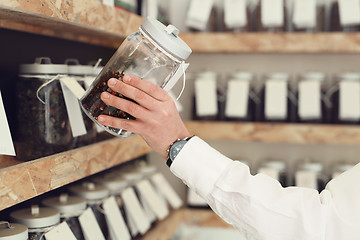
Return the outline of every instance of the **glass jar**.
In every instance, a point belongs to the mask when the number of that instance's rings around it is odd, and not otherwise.
[[[229,121],[249,121],[251,122],[255,121],[256,110],[257,106],[260,102],[260,99],[257,95],[254,82],[255,80],[253,74],[248,72],[237,72],[230,77],[227,83],[227,89],[225,109],[225,119]]]
[[[296,93],[298,101],[297,108],[297,122],[306,123],[329,123],[330,121],[332,106],[330,99],[327,95],[327,91],[328,83],[325,74],[316,72],[312,72],[306,73],[300,75],[298,79]]]
[[[289,185],[288,182],[286,166],[285,162],[277,160],[269,160],[262,163],[258,170],[258,173],[262,173],[267,175],[275,179],[280,182],[280,183],[283,187],[287,187]]]
[[[108,87],[107,82],[110,78],[116,78],[121,80],[125,74],[130,74],[147,81],[152,82],[167,90],[171,88],[182,74],[186,67],[184,62],[191,53],[191,49],[178,37],[179,31],[174,26],[170,25],[166,27],[156,20],[148,17],[141,25],[138,31],[127,37],[83,96],[80,101],[83,109],[88,116],[107,131],[117,136],[127,137],[131,134],[129,131],[105,126],[101,125],[97,120],[98,116],[103,114],[125,119],[134,119],[134,117],[125,112],[105,104],[100,98],[101,93],[106,91],[114,95],[133,101],[120,94],[113,91]]]
[[[16,146],[17,158],[20,160],[30,160],[65,151],[71,149],[72,135],[68,116],[65,105],[63,93],[60,83],[58,75],[62,75],[67,74],[67,66],[64,64],[52,64],[50,58],[36,58],[34,64],[20,64],[20,73],[17,86],[17,123]]]
[[[330,23],[330,31],[356,32],[360,30],[360,7],[358,2],[354,1],[335,0],[331,0],[330,15],[329,19]]]
[[[262,32],[282,32],[286,31],[287,19],[286,14],[287,14],[285,2],[284,0],[258,0],[255,7],[253,14],[253,31]]]
[[[52,208],[44,207],[40,207],[34,204],[31,208],[27,208],[14,211],[10,213],[10,217],[13,221],[24,225],[28,227],[29,236],[29,240],[39,240],[43,239],[43,236],[54,227],[60,223],[60,214],[58,210]]]
[[[360,124],[360,74],[348,72],[349,73],[344,73],[338,74],[334,76],[334,82],[327,92],[328,99],[331,99],[332,107],[331,122],[337,124]]]
[[[108,228],[106,220],[102,206],[103,201],[109,196],[109,190],[103,186],[90,182],[83,182],[85,183],[74,185],[69,188],[72,193],[85,199],[87,203],[87,204],[91,209],[93,212],[101,230],[105,238],[108,239],[109,235]]]
[[[297,103],[296,101],[296,97],[292,90],[290,82],[290,76],[285,73],[272,73],[264,76],[263,84],[260,88],[258,95],[260,98],[260,102],[257,109],[257,121],[264,122],[294,122],[296,118],[295,108]]]
[[[28,240],[28,229],[25,225],[14,223],[10,223],[6,221],[0,221],[0,240]]]
[[[296,32],[319,32],[325,30],[325,5],[324,0],[312,0],[308,1],[300,0],[293,0],[291,5],[291,12],[290,10],[291,17],[290,17],[292,25],[292,29]]]
[[[186,26],[192,31],[213,32],[220,31],[222,24],[221,17],[222,15],[221,4],[218,3],[223,0],[191,0],[189,4],[188,11],[186,17]]]
[[[78,82],[82,85],[83,88],[86,88],[86,77],[89,76],[93,75],[94,71],[95,71],[93,67],[89,65],[81,65],[77,59],[68,59],[64,62],[68,67],[68,77]],[[91,144],[95,142],[96,134],[96,127],[93,121],[89,118],[88,118],[84,112],[80,110],[82,113],[83,117],[83,121],[86,129],[86,133],[82,135],[74,137],[74,133],[73,135],[72,148],[76,148]]]
[[[298,165],[295,172],[295,185],[299,187],[303,187],[312,188],[317,190],[320,192],[324,189],[326,185],[329,180],[327,176],[325,175],[324,170],[323,164],[322,164],[318,162],[309,161],[305,160]]]
[[[74,235],[78,240],[85,240],[78,217],[85,211],[87,205],[85,199],[81,197],[75,196],[70,196],[67,194],[61,194],[60,196],[56,197],[47,198],[42,201],[42,205],[56,209],[60,212],[60,220],[66,222]]]
[[[347,162],[339,162],[335,164],[334,164],[332,168],[332,179],[333,179],[345,172],[349,170],[355,166],[355,164]]]

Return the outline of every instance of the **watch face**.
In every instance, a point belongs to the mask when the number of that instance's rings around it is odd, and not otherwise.
[[[171,160],[174,160],[183,147],[186,143],[188,141],[182,140],[180,141],[178,141],[174,143],[171,147],[169,152],[169,156]]]

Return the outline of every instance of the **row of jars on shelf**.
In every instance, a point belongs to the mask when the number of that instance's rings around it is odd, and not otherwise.
[[[317,72],[312,72],[300,74],[292,79],[289,73],[274,73],[266,74],[257,79],[253,73],[247,72],[238,72],[233,74],[228,77],[226,90],[222,91],[218,82],[216,73],[212,72],[203,72],[196,74],[194,82],[194,97],[193,118],[196,120],[214,120],[270,122],[317,123],[348,124],[358,124],[360,121],[360,73],[343,73],[337,74],[330,78],[323,73]]]
[[[3,221],[0,227],[0,239],[6,235],[8,240],[24,240],[28,239],[35,240],[45,239],[50,240],[75,240],[91,240],[114,239],[123,240],[138,239],[156,225],[157,221],[165,218],[171,209],[176,209],[182,206],[182,201],[164,177],[155,167],[141,161],[136,163],[113,169],[103,174],[94,176],[84,182],[71,185],[65,188],[64,192],[56,196],[43,196],[39,203],[35,203],[28,207],[20,207],[10,212],[8,218]]]

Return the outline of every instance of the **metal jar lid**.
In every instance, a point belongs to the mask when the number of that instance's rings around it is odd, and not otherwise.
[[[58,210],[52,208],[44,207],[40,207],[36,205],[34,205],[29,208],[18,210],[11,213],[10,212],[10,216],[15,222],[26,225],[29,228],[43,228],[52,226],[58,224],[60,221],[60,214]]]
[[[266,74],[267,79],[272,80],[278,80],[289,81],[290,79],[290,77],[288,73],[276,72],[275,73],[271,73],[267,75]]]
[[[67,74],[68,70],[66,64],[53,64],[51,63],[51,59],[47,57],[38,57],[40,58],[36,58],[34,63],[32,64],[21,64],[19,70],[20,74],[49,74],[53,75],[54,74]]]
[[[180,32],[175,26],[171,25],[166,26],[161,23],[154,18],[148,16],[143,22],[139,28],[147,34],[163,48],[173,55],[183,60],[186,60],[192,52],[190,48],[178,35]]]
[[[105,187],[101,185],[93,183],[94,182],[84,182],[84,183],[76,185],[70,187],[70,191],[75,194],[84,198],[87,200],[100,200],[105,198],[109,196],[109,190]]]
[[[126,173],[123,175],[124,179],[125,179],[129,182],[135,182],[141,180],[143,178],[143,174],[139,172],[135,171],[133,172]]]
[[[4,221],[0,221],[0,240],[27,240],[28,238],[28,227],[27,227],[24,225],[15,223],[11,223]]]
[[[254,74],[250,72],[246,72],[242,71],[240,72],[236,72],[231,75],[232,79],[240,80],[245,81],[252,81],[254,78]]]
[[[304,80],[311,80],[324,81],[326,79],[326,75],[324,73],[320,72],[310,72],[302,74],[301,73],[301,78]]]
[[[66,63],[68,69],[67,70],[69,75],[76,75],[80,76],[85,75],[93,75],[94,71],[94,69],[92,66],[88,65],[81,65],[77,59],[66,59],[65,61],[65,65]]]
[[[60,195],[61,196],[48,198],[43,200],[42,203],[46,206],[54,208],[60,211],[61,214],[65,214],[77,212],[81,211],[86,209],[87,204],[84,198],[77,196],[71,196],[67,194],[62,194]]]
[[[140,172],[146,175],[150,175],[156,172],[157,170],[158,169],[154,166],[150,165],[145,165],[147,166],[141,166],[139,169]]]
[[[123,178],[119,177],[107,176],[103,176],[105,177],[99,177],[94,179],[95,182],[104,186],[112,193],[121,191],[122,190],[128,185],[127,181]]]
[[[360,79],[360,73],[352,72],[344,72],[346,73],[342,73],[338,75],[337,74],[337,78],[341,80],[352,81],[359,81]]]

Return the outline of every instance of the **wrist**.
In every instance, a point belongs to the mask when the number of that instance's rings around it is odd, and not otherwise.
[[[180,152],[185,145],[193,136],[192,134],[192,136],[181,139],[178,138],[177,140],[172,143],[167,151],[168,153],[168,155],[166,163],[168,166],[169,167],[170,167],[172,163]]]

